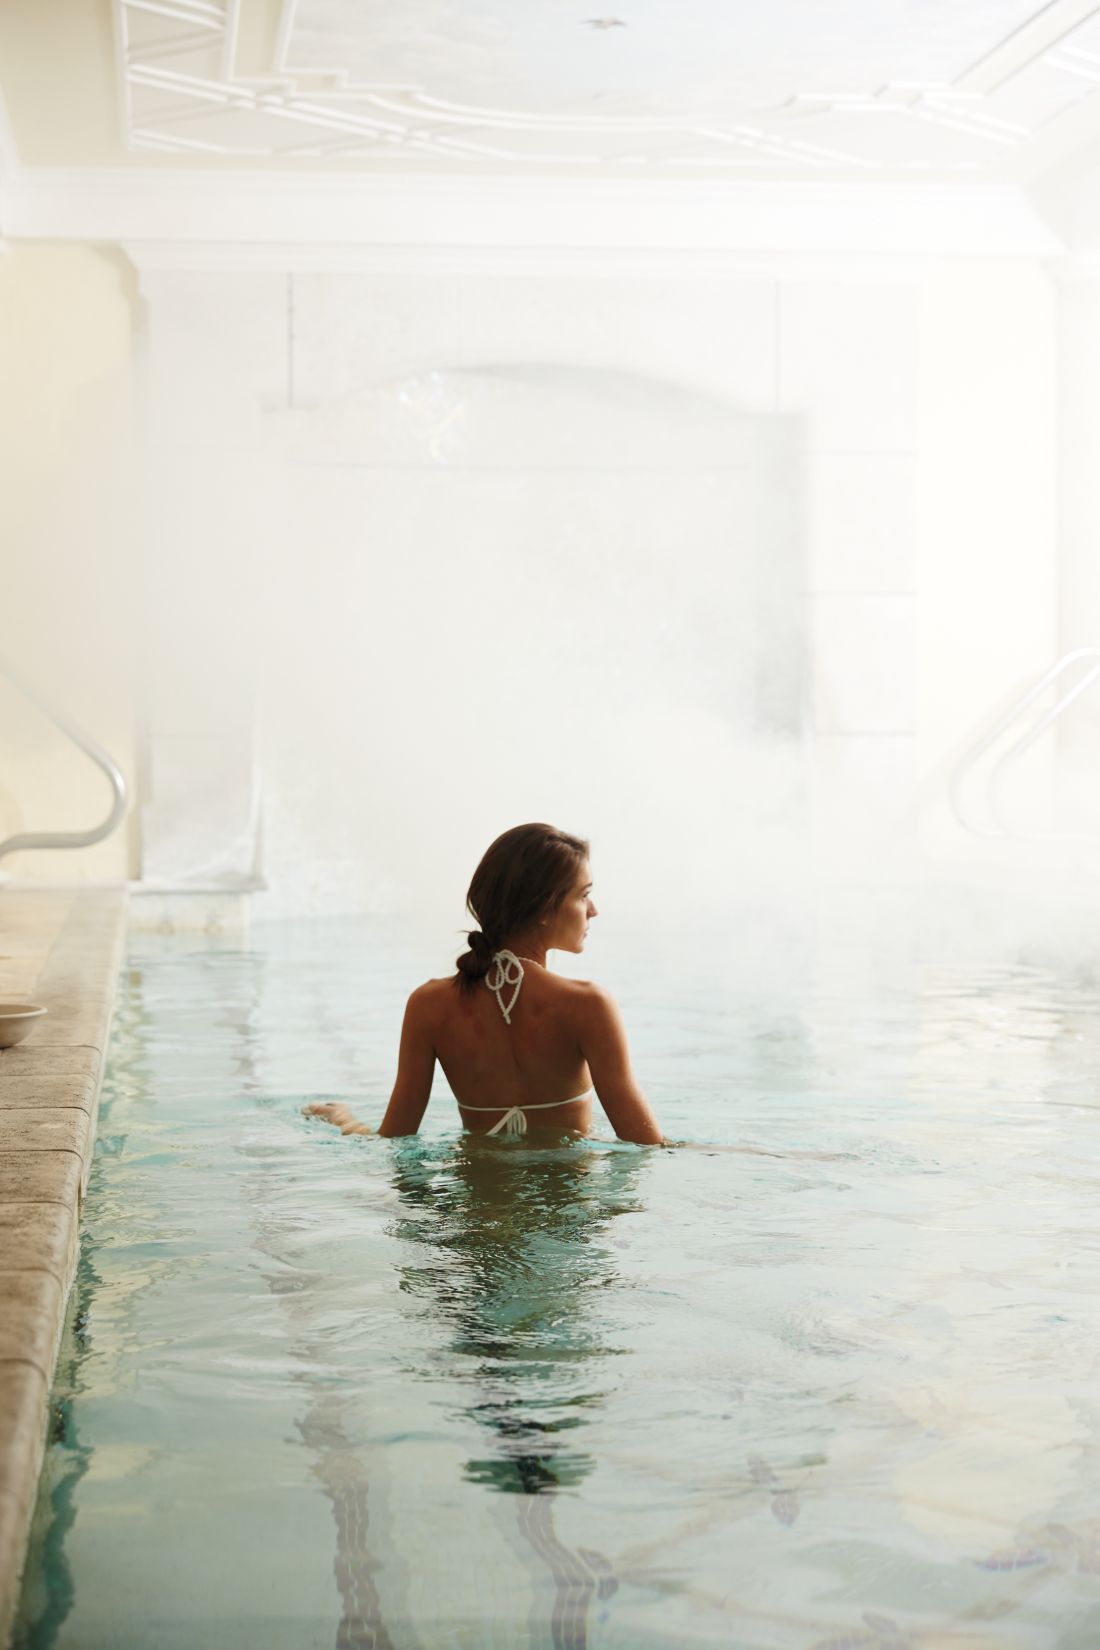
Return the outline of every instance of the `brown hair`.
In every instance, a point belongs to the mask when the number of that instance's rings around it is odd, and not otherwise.
[[[572,886],[579,867],[589,855],[589,842],[543,823],[530,823],[511,828],[498,837],[484,854],[474,874],[466,898],[467,908],[481,927],[469,933],[470,949],[456,960],[456,985],[469,991],[490,971],[493,953],[507,939],[525,930],[532,922],[558,909]]]

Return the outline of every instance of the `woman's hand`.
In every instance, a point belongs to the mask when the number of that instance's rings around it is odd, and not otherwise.
[[[320,1116],[334,1125],[340,1127],[342,1134],[369,1134],[373,1132],[370,1127],[356,1118],[349,1106],[342,1102],[330,1102],[326,1103],[312,1103],[302,1108],[303,1116]]]

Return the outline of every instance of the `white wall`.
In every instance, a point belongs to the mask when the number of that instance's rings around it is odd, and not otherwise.
[[[1060,576],[1058,595],[1059,652],[1100,649],[1100,410],[1100,264],[1095,256],[1065,260],[1057,272],[1059,348],[1058,447]],[[1100,777],[1095,756],[1100,740],[1100,680],[1090,675],[1100,662],[1094,657],[1076,662],[1064,677],[1066,688],[1085,683],[1081,696],[1058,724],[1060,818],[1075,828],[1100,832]]]
[[[1056,285],[1047,269],[1027,261],[957,260],[932,273],[923,288],[918,413],[917,577],[918,745],[926,833],[950,845],[960,834],[944,800],[947,772],[975,730],[1021,695],[1054,663],[1058,652],[1058,318]],[[1022,762],[1005,797],[1014,825],[1041,830],[1052,822],[1050,790],[1055,743],[1049,737]],[[985,816],[981,767],[965,793],[979,823]],[[985,856],[1002,850],[992,842],[979,845]]]
[[[910,794],[914,783],[915,681],[914,625],[915,579],[912,506],[915,447],[918,288],[914,275],[883,280],[866,271],[864,277],[783,281],[777,342],[780,394],[786,407],[805,410],[809,486],[805,526],[809,557],[808,589],[813,647],[813,758],[819,853],[828,858],[859,856],[867,840],[897,815],[897,796]]]
[[[663,727],[656,736],[693,772],[720,766],[729,789],[711,791],[706,813],[761,876],[780,869],[766,845],[795,827],[807,793],[818,860],[858,862],[871,845],[902,840],[923,784],[928,795],[919,822],[926,850],[961,852],[964,837],[935,796],[940,766],[974,718],[1052,655],[1055,578],[1053,441],[1054,313],[1049,278],[1029,259],[929,264],[798,258],[661,263],[575,257],[548,274],[533,255],[376,256],[322,273],[271,254],[272,268],[197,267],[193,248],[183,269],[166,268],[163,251],[141,278],[149,316],[149,381],[160,455],[193,505],[175,552],[188,564],[188,534],[201,544],[208,602],[195,601],[174,682],[187,685],[186,650],[204,666],[191,713],[176,705],[176,733],[208,742],[207,784],[232,705],[245,723],[252,644],[280,635],[279,713],[264,729],[269,910],[377,908],[429,897],[423,873],[434,843],[461,842],[438,878],[447,883],[511,817],[493,789],[483,817],[469,806],[479,775],[445,787],[416,768],[406,730],[379,744],[379,728],[402,729],[401,693],[422,680],[426,651],[415,613],[401,617],[407,671],[359,709],[370,719],[370,763],[355,742],[358,625],[344,602],[350,566],[334,567],[300,507],[309,490],[287,488],[286,421],[335,403],[431,371],[501,364],[602,370],[701,393],[761,428],[797,430],[797,442],[773,488],[794,524],[784,542],[800,587],[787,603],[792,634],[808,638],[805,762],[766,742],[730,751],[722,728]],[[472,546],[479,512],[496,509],[472,469],[464,490],[447,480],[431,505],[429,468],[406,497],[368,464],[353,485],[334,468],[316,517],[322,528],[343,494],[393,551],[429,535]],[[323,669],[342,689],[327,710],[315,648],[295,649],[295,634],[320,634],[332,620]],[[684,795],[666,818],[663,836],[682,855],[693,800]],[[517,770],[516,796],[536,797],[522,782],[537,771],[527,754]],[[383,809],[388,823],[381,840],[359,828]],[[264,602],[275,565],[286,600]],[[343,530],[340,557],[351,555],[355,531]],[[556,815],[552,789],[536,810]]]

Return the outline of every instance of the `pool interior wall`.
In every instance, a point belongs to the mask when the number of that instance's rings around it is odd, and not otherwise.
[[[81,1213],[92,1157],[102,1075],[125,940],[127,895],[125,887],[25,889],[0,888],[0,1000],[40,1003],[50,1011],[21,1044],[0,1050],[0,1645],[9,1643],[46,1439],[50,1390],[67,1302],[77,1264]]]

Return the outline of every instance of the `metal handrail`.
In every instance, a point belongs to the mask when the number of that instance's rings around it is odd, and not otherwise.
[[[1025,832],[1010,829],[1004,821],[1002,794],[1006,769],[1100,676],[1100,648],[1078,648],[1059,659],[1022,698],[1014,702],[973,745],[955,767],[950,786],[951,805],[958,821],[974,834],[992,837],[1014,836],[1026,840],[1095,840],[1094,832]],[[1067,668],[1083,659],[1096,661],[1084,677],[1029,729],[1012,743],[991,769],[986,782],[986,807],[997,828],[978,823],[963,805],[961,794],[962,782],[977,762],[1001,736]]]
[[[120,769],[111,756],[68,716],[30,684],[4,660],[0,658],[0,670],[31,702],[57,725],[105,774],[112,788],[113,800],[109,814],[100,825],[83,831],[61,832],[35,832],[16,835],[0,841],[0,858],[14,852],[32,848],[77,848],[91,845],[104,839],[116,828],[125,815],[127,802],[127,786]]]

